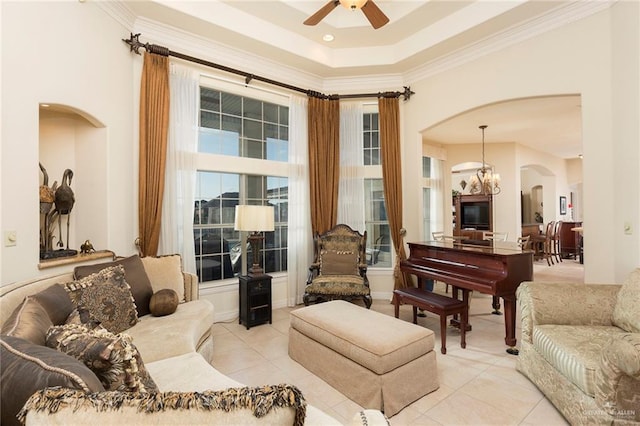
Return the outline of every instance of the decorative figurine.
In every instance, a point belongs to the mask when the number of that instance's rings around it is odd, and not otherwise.
[[[80,246],[80,250],[81,254],[88,254],[94,252],[95,252],[95,250],[91,242],[88,239]]]

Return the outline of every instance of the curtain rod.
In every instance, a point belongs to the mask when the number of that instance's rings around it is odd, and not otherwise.
[[[328,95],[311,90],[301,88],[264,77],[194,57],[177,52],[172,51],[165,47],[153,44],[139,42],[140,33],[136,34],[130,33],[130,38],[121,40],[130,46],[130,51],[140,55],[139,49],[143,48],[148,52],[158,54],[164,56],[171,56],[213,68],[245,77],[245,84],[249,84],[253,79],[284,88],[318,98],[334,100],[339,99],[370,98],[397,98],[402,95],[405,101],[409,100],[414,93],[409,86],[403,86],[404,91],[392,91],[373,93],[340,95],[336,94]]]

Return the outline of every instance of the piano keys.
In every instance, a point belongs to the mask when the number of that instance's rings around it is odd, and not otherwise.
[[[533,280],[533,251],[521,249],[515,242],[492,241],[488,244],[483,241],[483,245],[469,244],[465,241],[430,241],[422,242],[408,243],[410,252],[408,258],[400,263],[401,270],[415,275],[419,278],[433,279],[450,285],[502,298],[504,304],[505,344],[510,347],[507,352],[517,354],[515,333],[516,307],[515,291],[521,282]]]

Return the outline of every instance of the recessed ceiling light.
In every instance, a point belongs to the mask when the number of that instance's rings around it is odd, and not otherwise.
[[[331,34],[326,34],[323,36],[323,40],[327,42],[330,42],[334,40],[334,36]]]

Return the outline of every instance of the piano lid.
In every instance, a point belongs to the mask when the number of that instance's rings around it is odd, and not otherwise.
[[[419,245],[445,249],[452,249],[478,253],[484,253],[488,255],[512,255],[522,253],[530,252],[530,250],[523,250],[517,242],[509,241],[483,240],[462,240],[458,241],[435,241],[409,242],[408,245]]]

